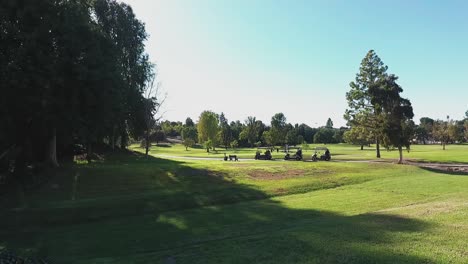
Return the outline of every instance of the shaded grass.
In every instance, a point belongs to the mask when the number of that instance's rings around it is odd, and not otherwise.
[[[147,159],[137,153],[130,155],[121,153],[109,156],[102,162],[78,165],[66,164],[57,171],[52,182],[43,188],[28,195],[29,208],[17,208],[14,193],[2,200],[0,245],[16,249],[25,254],[48,255],[58,263],[163,263],[172,259],[179,263],[464,263],[467,253],[468,177],[437,173],[406,165],[365,163],[287,162],[252,161],[235,163],[212,161]],[[272,176],[267,179],[252,177],[257,172],[267,173]],[[304,172],[292,177],[283,177],[291,171]],[[78,184],[74,186],[78,174]]]

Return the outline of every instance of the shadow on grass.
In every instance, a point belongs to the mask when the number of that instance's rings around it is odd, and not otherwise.
[[[393,252],[386,248],[400,242],[396,234],[420,232],[431,227],[427,224],[417,220],[382,214],[370,214],[347,216],[325,211],[291,209],[274,200],[264,199],[268,195],[247,185],[238,184],[229,176],[214,170],[196,169],[183,162],[153,158],[146,158],[139,153],[115,155],[104,162],[63,168],[57,183],[64,187],[60,189],[46,189],[31,195],[30,199],[37,199],[37,207],[21,210],[4,210],[1,220],[0,245],[30,254],[44,255],[58,263],[168,263],[402,263],[430,263],[430,260],[402,252]],[[73,177],[78,173],[82,177],[76,201],[69,201]]]
[[[162,148],[170,148],[173,146],[169,143],[161,143],[153,145],[154,146]]]

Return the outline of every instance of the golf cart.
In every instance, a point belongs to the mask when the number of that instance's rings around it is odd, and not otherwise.
[[[266,147],[268,148],[258,148],[256,152],[255,159],[258,160],[271,160],[272,158],[271,152],[270,148]],[[261,149],[266,149],[264,154],[261,154]]]
[[[286,160],[298,160],[296,161],[302,160],[303,156],[302,155],[302,150],[301,148],[297,148],[297,150],[295,154],[291,155],[289,154],[291,153],[287,153],[284,158]]]
[[[316,147],[315,150],[314,154],[312,156],[312,161],[322,160],[325,161],[330,161],[331,159],[331,155],[329,149],[326,147]]]

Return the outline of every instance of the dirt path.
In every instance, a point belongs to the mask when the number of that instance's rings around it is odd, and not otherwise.
[[[405,164],[426,168],[434,170],[450,172],[459,173],[464,173],[468,174],[468,164],[463,164],[443,163],[433,163],[423,162],[409,161],[405,161]]]

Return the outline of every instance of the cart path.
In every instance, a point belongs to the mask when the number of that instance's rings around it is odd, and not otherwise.
[[[177,156],[161,154],[152,154],[153,156],[161,158],[179,159],[196,160],[213,160],[224,161],[223,158],[224,157],[197,157],[181,156]],[[251,161],[256,159],[240,158],[239,157],[239,161],[243,160],[247,160]]]

